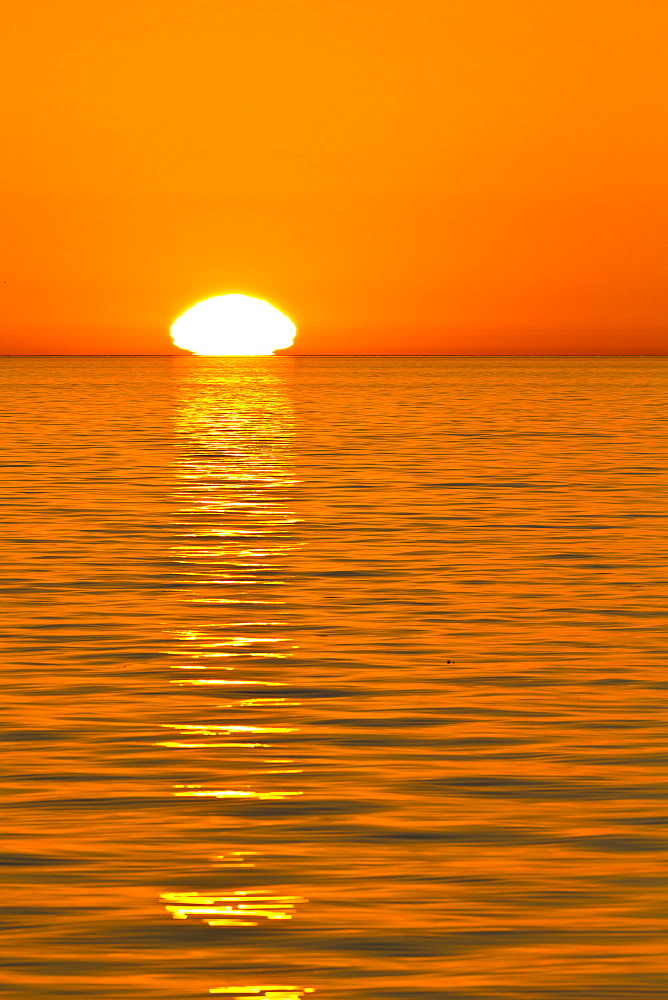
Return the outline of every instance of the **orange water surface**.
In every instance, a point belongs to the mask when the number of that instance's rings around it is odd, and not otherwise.
[[[3,358],[3,618],[8,639],[0,705],[4,718],[4,994],[11,999],[192,1000],[210,995],[277,1000],[561,1000],[664,998],[667,987],[666,574],[667,359],[660,358],[33,358]]]

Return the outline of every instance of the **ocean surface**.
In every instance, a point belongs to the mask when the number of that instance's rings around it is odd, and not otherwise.
[[[668,985],[667,572],[668,358],[383,358],[7,357],[2,359],[2,682],[4,995],[13,1000],[194,1000],[214,994],[250,1000],[609,1000],[665,997]]]

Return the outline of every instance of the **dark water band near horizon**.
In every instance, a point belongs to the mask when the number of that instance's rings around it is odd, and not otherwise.
[[[11,1000],[193,1000],[211,995],[268,1000],[658,1000],[667,994],[666,502],[668,358],[1,358],[3,406],[3,620],[8,639],[2,682],[3,752],[4,989]]]

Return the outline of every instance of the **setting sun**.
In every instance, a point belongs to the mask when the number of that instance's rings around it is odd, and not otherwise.
[[[191,351],[197,355],[218,356],[246,356],[269,355],[276,350],[288,347],[293,343],[297,328],[288,317],[264,300],[240,294],[226,294],[201,301],[181,315],[171,326],[171,336],[176,346]]]

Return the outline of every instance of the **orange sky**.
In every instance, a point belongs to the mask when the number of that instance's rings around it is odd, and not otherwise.
[[[299,325],[297,353],[668,353],[666,50],[667,7],[658,0],[109,0],[8,0],[3,9],[1,59],[5,99],[1,175],[3,230],[0,272],[0,351],[7,353],[170,353],[168,326],[178,314],[201,298],[234,290],[268,298]]]

